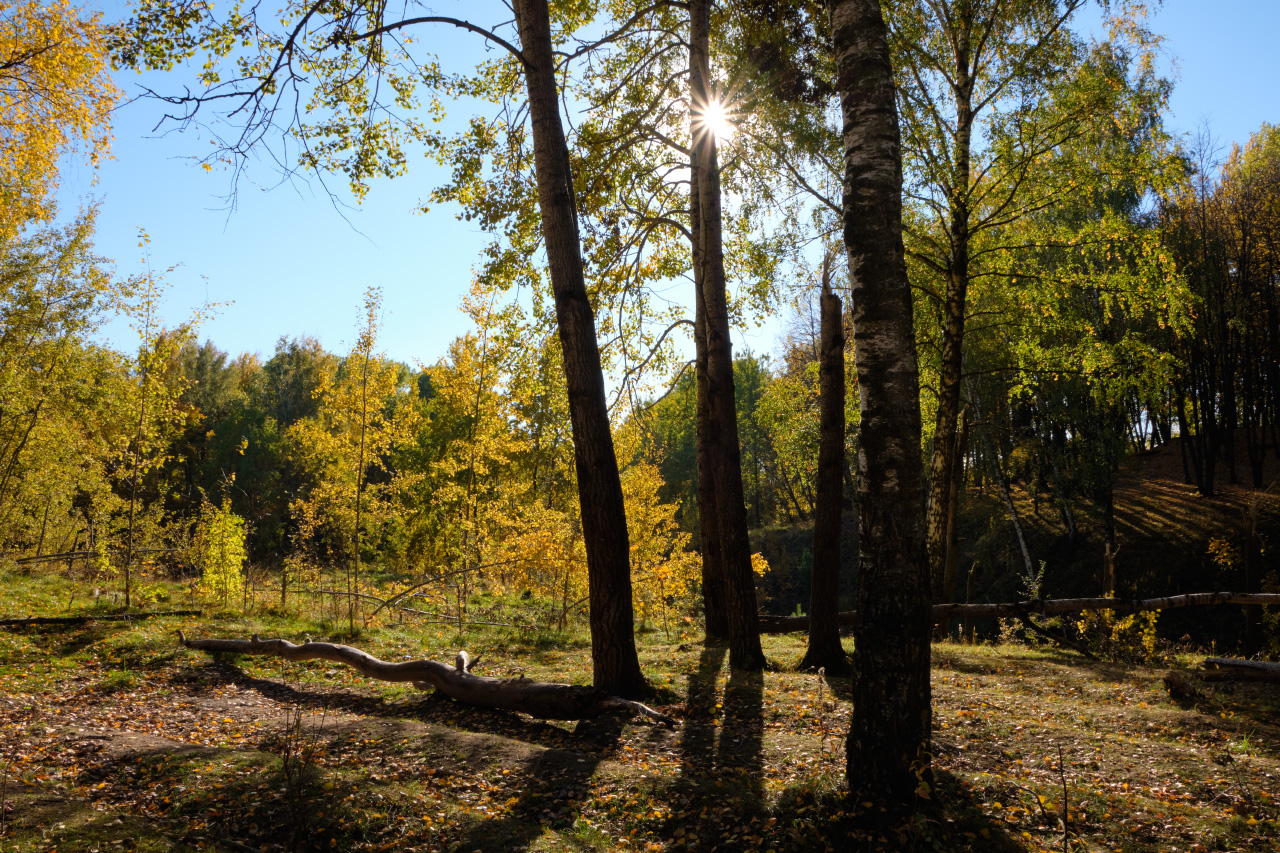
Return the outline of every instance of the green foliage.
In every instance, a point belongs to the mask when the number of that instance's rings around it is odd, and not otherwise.
[[[106,532],[117,500],[111,491],[111,472],[124,427],[128,377],[125,359],[94,341],[93,336],[121,294],[121,287],[111,281],[104,261],[95,255],[92,242],[96,212],[92,211],[66,226],[38,231],[24,238],[0,243],[0,408],[0,542],[9,547],[29,547],[64,542],[68,547],[80,538]]]

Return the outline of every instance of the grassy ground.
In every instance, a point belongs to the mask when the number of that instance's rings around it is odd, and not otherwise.
[[[935,805],[909,825],[869,831],[863,805],[842,802],[848,682],[790,670],[803,651],[802,637],[768,637],[765,649],[774,668],[760,675],[731,672],[725,650],[660,632],[641,635],[642,662],[660,691],[659,705],[682,721],[674,731],[635,720],[575,724],[543,723],[514,714],[472,709],[407,688],[368,682],[340,665],[215,657],[176,645],[175,628],[197,636],[345,639],[384,659],[452,658],[459,646],[484,657],[483,673],[582,683],[590,678],[589,650],[581,634],[458,631],[438,625],[377,623],[352,640],[324,620],[261,614],[0,630],[0,851],[333,850],[459,851],[644,850],[1063,850],[1062,814],[1071,850],[1164,851],[1271,851],[1280,844],[1280,687],[1202,682],[1193,675],[1194,656],[1178,658],[1200,696],[1177,705],[1166,694],[1159,669],[1090,662],[1048,649],[940,644],[934,649]],[[1,616],[65,612],[73,587],[59,576],[0,568]]]

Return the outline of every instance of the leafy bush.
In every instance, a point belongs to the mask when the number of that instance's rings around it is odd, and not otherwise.
[[[243,590],[242,570],[246,557],[244,521],[231,510],[228,501],[220,507],[207,506],[202,524],[202,570],[201,592],[218,600],[227,608]]]

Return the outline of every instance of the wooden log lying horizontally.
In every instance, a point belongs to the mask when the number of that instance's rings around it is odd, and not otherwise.
[[[98,552],[90,550],[78,550],[74,551],[61,552],[34,556],[16,559],[15,563],[19,565],[26,565],[44,562],[57,561],[66,559],[89,558],[95,556]],[[164,553],[173,553],[183,550],[176,548],[138,548],[133,551],[134,556]],[[107,553],[118,555],[128,553],[121,550],[114,550]]]
[[[162,616],[202,616],[202,610],[179,610],[177,611],[164,611],[73,616],[63,617],[35,617],[0,619],[0,626],[71,625],[79,625],[91,622],[108,621],[133,621]]]
[[[1263,681],[1280,683],[1280,663],[1276,663],[1227,658],[1207,658],[1204,664],[1205,671],[1204,678],[1208,680],[1240,680]]]
[[[568,720],[590,719],[617,712],[633,713],[667,725],[675,725],[673,719],[641,703],[614,696],[592,687],[532,681],[526,678],[493,678],[474,675],[469,671],[477,664],[464,652],[459,652],[453,666],[427,659],[395,663],[383,661],[359,649],[344,645],[308,641],[299,645],[280,639],[261,640],[256,634],[249,640],[213,639],[189,639],[179,630],[179,641],[186,647],[206,651],[275,656],[291,661],[321,660],[348,665],[367,677],[387,682],[409,682],[422,689],[433,688],[452,699],[476,706],[521,712],[537,718]]]
[[[1200,605],[1237,604],[1280,605],[1280,594],[1238,594],[1230,592],[1198,593],[1158,598],[1129,600],[1100,597],[1093,598],[1036,600],[1008,603],[962,604],[941,604],[933,606],[934,623],[957,617],[1006,617],[1015,618],[1038,613],[1050,614],[1090,610],[1111,610],[1117,613],[1131,613]],[[784,633],[808,630],[808,616],[795,616],[785,617],[762,615],[759,618],[761,631],[765,633]],[[840,627],[855,627],[857,620],[857,611],[844,611],[839,614]]]

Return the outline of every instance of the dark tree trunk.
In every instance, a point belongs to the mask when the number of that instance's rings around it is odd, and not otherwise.
[[[953,92],[955,119],[954,168],[951,177],[952,194],[948,214],[949,254],[945,278],[945,297],[938,398],[933,449],[931,453],[925,531],[932,595],[935,604],[949,600],[954,582],[949,587],[946,576],[948,528],[956,495],[953,489],[954,469],[961,449],[958,445],[967,292],[970,276],[970,213],[969,198],[972,131],[974,118],[972,95],[976,71],[972,66],[969,36],[972,24],[965,9],[960,9],[954,19],[954,34],[951,40],[956,86]]]
[[[695,361],[696,395],[697,489],[702,570],[702,590],[706,635],[709,640],[723,641],[729,637],[729,621],[726,603],[725,572],[720,541],[713,476],[711,422],[709,410],[707,366],[706,306],[703,288],[703,266],[701,246],[702,225],[699,204],[700,152],[695,145],[690,152],[690,226],[692,237],[692,261],[695,289]]]
[[[853,715],[846,747],[850,798],[880,800],[896,810],[911,809],[923,784],[931,785],[930,580],[923,540],[923,498],[918,369],[913,332],[912,303],[906,272],[901,227],[902,159],[894,85],[884,22],[878,0],[830,0],[838,88],[842,103],[844,151],[843,230],[849,265],[861,417],[859,448],[860,577],[854,658]]]
[[[514,4],[520,35],[533,132],[536,176],[543,231],[555,301],[571,418],[584,542],[587,555],[594,686],[604,691],[630,698],[644,696],[649,689],[641,671],[635,646],[629,547],[623,496],[611,433],[593,312],[586,292],[568,150],[561,121],[552,50],[547,0],[519,0]]]
[[[705,435],[714,499],[730,650],[730,666],[741,669],[761,669],[765,663],[761,646],[742,480],[723,251],[720,179],[714,133],[696,118],[712,97],[709,78],[710,0],[691,0],[690,74],[693,122],[693,144],[698,166],[694,191],[697,195],[697,255],[701,268],[699,295],[703,299],[706,358],[706,401],[707,429],[699,434]],[[709,531],[703,530],[704,541]]]
[[[1255,497],[1248,508],[1243,581],[1245,594],[1258,594],[1260,587],[1262,544],[1258,531],[1259,509],[1259,499]],[[1263,611],[1260,605],[1245,606],[1244,655],[1250,658],[1257,656],[1262,651],[1263,629]]]
[[[964,486],[965,457],[964,452],[967,435],[966,411],[962,409],[960,413],[955,455],[952,462],[951,493],[949,497],[949,512],[947,522],[946,557],[942,600],[934,603],[950,603],[955,597],[959,556],[958,528],[957,521],[959,498]]]
[[[706,634],[709,639],[724,640],[730,635],[724,567],[720,538],[711,452],[712,439],[710,434],[711,424],[707,398],[708,386],[706,370],[705,302],[700,291],[696,294],[695,323],[695,357],[697,398],[696,405],[698,505],[702,563],[702,591]]]
[[[830,289],[831,267],[835,257],[829,255],[824,261],[822,292],[820,296],[820,441],[816,488],[815,518],[812,555],[813,561],[808,646],[800,667],[805,668],[824,668],[829,675],[843,675],[849,672],[848,658],[841,644],[838,625],[840,546],[845,446],[845,378],[843,313],[842,302]]]

